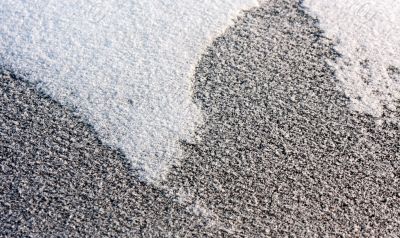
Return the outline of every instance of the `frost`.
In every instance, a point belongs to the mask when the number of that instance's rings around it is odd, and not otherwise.
[[[368,114],[378,118],[382,116],[384,109],[395,110],[397,101],[400,99],[400,82],[389,75],[390,67],[400,67],[400,1],[396,0],[367,1],[363,0],[338,0],[334,1],[330,0],[305,0],[304,4],[310,13],[318,17],[322,29],[326,31],[326,35],[337,43],[337,51],[343,56],[337,64],[333,64],[337,71],[337,76],[341,86],[346,94],[351,99],[351,105],[354,110]]]
[[[257,0],[224,0],[210,1],[182,0],[178,1],[158,0],[135,1],[131,0],[73,0],[67,1],[45,0],[0,0],[0,64],[20,75],[25,75],[26,79],[36,83],[42,90],[62,103],[74,107],[78,113],[92,124],[104,142],[123,150],[136,169],[141,170],[143,178],[149,180],[162,179],[169,167],[180,154],[178,140],[190,140],[192,132],[201,120],[201,115],[191,99],[191,78],[193,69],[202,51],[212,39],[221,32],[242,9],[257,6]]]

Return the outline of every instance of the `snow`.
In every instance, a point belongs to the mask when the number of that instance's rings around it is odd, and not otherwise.
[[[192,103],[191,96],[192,78],[194,67],[205,47],[230,24],[240,11],[257,5],[257,0],[206,0],[202,1],[190,0],[146,0],[142,1],[126,0],[71,0],[67,1],[49,0],[0,0],[0,64],[20,75],[25,75],[26,79],[37,84],[40,89],[63,104],[75,108],[77,113],[94,126],[103,142],[122,150],[135,168],[141,171],[142,178],[149,181],[156,181],[165,177],[171,164],[176,163],[180,155],[179,140],[192,140],[192,133],[202,121],[199,109]]]
[[[310,13],[319,19],[321,26],[327,37],[334,39],[337,44],[336,50],[343,56],[338,62],[333,64],[337,71],[337,76],[340,86],[351,100],[351,106],[354,110],[371,115],[377,118],[382,117],[384,109],[395,111],[400,99],[400,82],[397,76],[391,76],[390,72],[394,68],[400,68],[400,0],[382,0],[378,1],[372,0],[305,0],[303,4]]]

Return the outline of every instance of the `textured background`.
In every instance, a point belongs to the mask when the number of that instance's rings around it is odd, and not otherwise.
[[[388,122],[377,124],[374,118],[348,110],[349,101],[337,87],[333,70],[324,61],[338,58],[330,41],[322,36],[315,20],[304,14],[298,4],[288,0],[272,0],[258,8],[247,12],[208,48],[196,68],[193,100],[201,108],[206,124],[198,129],[195,142],[182,142],[184,157],[179,165],[174,167],[164,183],[153,185],[144,183],[137,179],[137,171],[131,170],[122,153],[101,144],[93,130],[68,110],[39,92],[22,80],[3,73],[0,84],[0,236],[121,236],[161,237],[166,236],[238,236],[256,237],[293,235],[302,236],[373,236],[398,237],[400,228],[400,165],[399,126]]]

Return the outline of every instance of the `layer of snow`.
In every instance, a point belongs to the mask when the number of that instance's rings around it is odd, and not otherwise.
[[[161,179],[174,159],[179,157],[179,140],[190,140],[192,132],[201,120],[201,115],[191,99],[191,81],[194,67],[201,53],[210,42],[227,27],[240,11],[257,5],[257,0],[178,0],[70,0],[66,1],[52,0],[0,0],[0,64],[36,83],[45,92],[64,104],[75,107],[77,112],[92,124],[105,143],[122,149],[135,167],[142,170],[143,178],[153,180]]]
[[[337,44],[337,51],[343,56],[335,66],[337,70],[337,75],[341,86],[344,90],[346,94],[351,100],[352,108],[357,111],[366,113],[376,117],[381,117],[384,109],[395,110],[396,104],[400,97],[400,82],[397,78],[390,75],[390,68],[400,68],[400,0],[305,0],[304,5],[311,13],[319,19],[322,28],[328,37],[335,40]]]

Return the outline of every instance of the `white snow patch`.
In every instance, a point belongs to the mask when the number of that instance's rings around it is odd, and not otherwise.
[[[122,149],[135,167],[141,169],[143,178],[152,181],[162,179],[169,167],[180,156],[179,140],[190,140],[192,132],[201,120],[200,112],[191,101],[191,83],[194,66],[203,50],[214,37],[223,31],[240,10],[258,5],[257,0],[175,0],[70,0],[66,1],[50,0],[0,0],[0,64],[19,74],[27,75],[27,79],[38,84],[41,89],[64,104],[76,107],[78,113],[88,120],[106,143]]]
[[[304,4],[311,14],[319,18],[321,27],[329,38],[334,39],[337,43],[337,50],[343,56],[335,66],[337,70],[337,76],[344,91],[351,101],[351,105],[354,110],[368,114],[378,118],[382,116],[383,109],[396,110],[396,105],[400,97],[400,82],[394,77],[390,77],[388,70],[392,67],[400,68],[400,0],[305,0]]]

